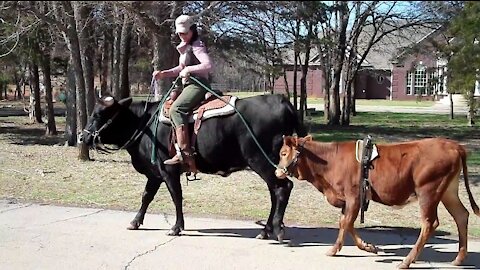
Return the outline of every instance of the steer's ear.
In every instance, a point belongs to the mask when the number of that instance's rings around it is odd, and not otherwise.
[[[122,106],[129,107],[132,102],[132,97],[127,97],[129,98],[125,98],[119,101],[118,103]]]
[[[313,140],[312,135],[308,135],[304,137],[304,140],[307,141],[312,141]]]

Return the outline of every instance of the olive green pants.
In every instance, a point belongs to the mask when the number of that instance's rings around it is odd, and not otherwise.
[[[201,86],[195,83],[190,83],[192,84],[185,85],[181,93],[173,103],[170,109],[170,118],[172,122],[173,127],[178,127],[183,124],[188,126],[188,119],[193,109],[201,103],[205,99],[205,95],[207,92],[207,90]],[[209,84],[205,85],[210,88]]]

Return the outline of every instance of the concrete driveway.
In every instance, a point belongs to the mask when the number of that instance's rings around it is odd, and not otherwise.
[[[324,255],[334,241],[338,232],[336,228],[316,227],[303,227],[286,224],[287,239],[283,245],[273,240],[259,240],[255,238],[261,228],[252,221],[244,221],[186,217],[186,229],[180,237],[167,236],[166,233],[174,222],[174,216],[147,214],[144,225],[137,231],[129,231],[125,229],[135,213],[100,209],[77,208],[32,204],[23,204],[0,199],[0,269],[175,269],[373,269],[394,269],[407,253],[415,242],[418,234],[418,230],[396,228],[362,228],[359,233],[368,241],[375,244],[381,249],[377,255],[364,252],[353,246],[351,240],[348,236],[346,244],[336,257],[328,257]],[[469,239],[469,255],[463,267],[453,267],[449,263],[455,257],[458,246],[456,236],[443,235],[439,232],[434,238],[430,239],[419,259],[412,267],[418,269],[480,269],[480,241]]]

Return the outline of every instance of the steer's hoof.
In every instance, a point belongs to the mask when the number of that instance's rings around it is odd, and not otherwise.
[[[277,235],[277,239],[280,244],[282,244],[284,240],[285,235],[285,231],[282,229]]]
[[[140,223],[135,221],[132,221],[128,227],[126,228],[129,230],[136,230],[140,227]]]
[[[256,237],[256,239],[260,239],[265,240],[263,239],[268,239],[269,237],[268,233],[264,230],[262,230]]]
[[[167,233],[168,236],[179,236],[181,231],[181,229],[179,228],[174,228],[170,229]]]
[[[409,264],[405,263],[407,262],[401,262],[403,263],[399,264],[397,268],[400,269],[409,269]]]

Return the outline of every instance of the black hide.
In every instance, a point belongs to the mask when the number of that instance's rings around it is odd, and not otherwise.
[[[82,135],[86,144],[94,146],[94,141],[124,147],[134,134],[142,134],[134,142],[126,145],[126,149],[131,156],[133,166],[140,173],[145,175],[148,179],[142,199],[141,207],[137,214],[130,224],[130,229],[136,229],[142,224],[149,204],[153,199],[161,183],[165,182],[170,193],[176,208],[176,222],[169,234],[178,235],[184,227],[184,220],[182,207],[181,166],[177,165],[164,165],[163,161],[170,158],[168,149],[171,126],[159,122],[156,132],[156,162],[151,165],[153,135],[152,131],[154,125],[144,128],[156,110],[159,103],[132,102],[131,98],[124,99],[118,102],[110,100],[110,105],[99,99]],[[272,231],[280,242],[284,238],[283,219],[293,185],[290,180],[278,180],[275,175],[275,167],[269,163],[255,142],[238,113],[230,115],[204,120],[198,134],[195,148],[197,152],[196,159],[198,170],[203,173],[212,174],[217,173],[226,176],[232,172],[244,169],[249,167],[259,175],[267,184],[271,198],[272,206],[267,222],[259,237],[267,238]],[[237,100],[236,107],[250,127],[261,146],[274,164],[278,163],[279,150],[282,144],[282,136],[296,133],[300,136],[306,136],[303,126],[299,125],[292,104],[284,97],[280,95],[263,95]],[[93,133],[101,129],[95,140]],[[191,124],[190,131],[194,128]]]

